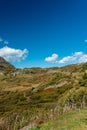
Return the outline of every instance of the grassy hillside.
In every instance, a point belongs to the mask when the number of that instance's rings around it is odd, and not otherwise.
[[[38,125],[42,124],[51,120],[54,120],[59,117],[63,114],[69,111],[74,110],[83,109],[87,107],[87,64],[81,64],[79,65],[72,65],[64,67],[58,68],[46,68],[44,69],[38,68],[12,69],[6,69],[0,70],[0,130],[8,130],[6,129],[13,130],[24,130],[37,127]]]
[[[65,114],[64,114],[55,120],[49,122],[42,125],[37,126],[37,128],[33,129],[29,129],[32,130],[87,130],[87,109],[84,110],[72,111]]]

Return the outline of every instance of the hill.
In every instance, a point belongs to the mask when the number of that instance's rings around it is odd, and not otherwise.
[[[0,69],[7,68],[14,68],[14,66],[12,65],[4,59],[5,58],[0,57]]]
[[[54,123],[56,119],[60,118],[60,114],[61,115],[70,111],[75,111],[86,108],[87,106],[87,63],[84,64],[74,65],[73,65],[57,68],[58,67],[50,68],[43,68],[45,69],[39,68],[35,68],[15,69],[4,69],[5,74],[4,75],[0,75],[0,129],[3,130],[8,130],[6,129],[13,130],[25,130],[33,128],[35,128],[41,124],[45,124],[43,123],[48,122],[51,120],[55,120],[52,122]]]

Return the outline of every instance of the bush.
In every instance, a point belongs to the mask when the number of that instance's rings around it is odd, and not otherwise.
[[[83,78],[83,80],[87,79],[87,73],[85,73],[82,78]]]
[[[84,73],[83,77],[82,78],[79,82],[80,85],[83,86],[87,86],[87,73]]]

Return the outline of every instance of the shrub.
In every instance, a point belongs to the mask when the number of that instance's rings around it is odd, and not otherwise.
[[[87,86],[87,73],[84,73],[83,77],[82,78],[79,82],[80,85],[83,86]]]
[[[83,78],[83,80],[87,79],[87,73],[85,73],[82,78]]]

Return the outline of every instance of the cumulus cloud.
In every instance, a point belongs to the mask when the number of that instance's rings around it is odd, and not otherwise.
[[[67,56],[58,61],[58,63],[62,64],[67,63],[71,63],[69,62],[74,63],[80,63],[87,62],[87,54],[86,54],[82,52],[75,52],[73,55],[69,56]]]
[[[75,51],[74,56],[81,56],[85,54],[82,52],[76,52]]]
[[[58,55],[54,53],[54,54],[51,55],[53,56],[47,57],[46,56],[45,61],[48,62],[56,62],[58,57]]]
[[[82,63],[87,62],[87,54],[86,54],[83,52],[74,52],[72,55],[61,58],[63,59],[58,60],[58,54],[52,54],[52,56],[45,58],[46,63],[47,62],[51,62],[61,64],[66,64],[73,63],[71,64],[78,63]]]
[[[87,54],[83,54],[79,59],[79,63],[83,63],[87,62]]]
[[[12,62],[19,61],[25,59],[28,53],[28,50],[26,49],[23,50],[19,49],[11,48],[6,46],[0,49],[0,56],[7,60],[7,61]]]
[[[69,62],[71,59],[72,61],[72,56],[67,56],[58,61],[61,65],[62,64]]]

